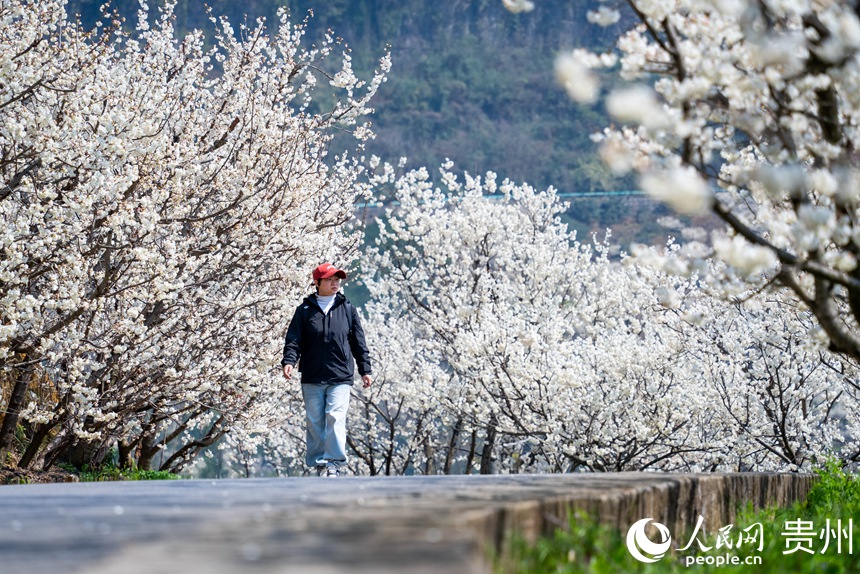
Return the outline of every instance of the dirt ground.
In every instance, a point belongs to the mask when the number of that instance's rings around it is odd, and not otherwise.
[[[0,468],[0,485],[11,484],[27,484],[61,482],[78,482],[78,477],[74,473],[55,467],[45,471],[15,468],[5,467],[7,468]]]

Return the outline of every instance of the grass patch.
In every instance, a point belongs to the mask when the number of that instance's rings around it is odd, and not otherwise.
[[[531,545],[515,535],[508,546],[508,559],[497,559],[495,567],[496,574],[601,574],[638,572],[652,574],[675,573],[713,573],[782,574],[789,573],[830,574],[860,572],[860,479],[843,471],[837,463],[830,463],[818,473],[819,479],[804,502],[785,508],[772,508],[756,511],[749,509],[740,511],[731,529],[720,532],[695,533],[693,524],[684,539],[672,541],[672,550],[655,563],[644,563],[633,558],[626,546],[626,535],[613,528],[596,524],[584,514],[571,514],[565,527]],[[650,540],[660,542],[656,530],[648,533]]]
[[[134,480],[176,480],[181,478],[179,475],[165,471],[160,471],[132,469],[122,469],[115,465],[111,464],[96,466],[85,465],[81,470],[69,465],[60,465],[60,467],[75,473],[81,482],[115,481]]]

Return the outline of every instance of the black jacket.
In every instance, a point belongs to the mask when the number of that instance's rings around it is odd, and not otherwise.
[[[308,296],[297,308],[286,333],[282,365],[298,365],[302,384],[353,384],[355,362],[361,376],[372,373],[370,357],[357,311],[353,305],[341,294],[337,293],[328,314],[324,314],[313,295]]]

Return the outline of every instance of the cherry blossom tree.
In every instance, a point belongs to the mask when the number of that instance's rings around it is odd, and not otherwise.
[[[792,302],[773,297],[768,300],[735,307],[734,311],[712,322],[694,335],[699,342],[698,348],[711,348],[711,353],[701,353],[702,372],[717,393],[720,406],[717,410],[730,430],[726,445],[731,445],[732,451],[724,459],[733,470],[806,469],[821,463],[829,456],[840,456],[846,460],[856,459],[856,445],[845,444],[847,438],[858,434],[857,398],[853,388],[857,374],[855,365],[846,365],[840,357],[827,352],[823,340],[810,341],[809,333],[813,319],[807,312],[792,310]],[[846,366],[851,375],[845,377]]]
[[[9,389],[0,436],[0,455],[5,461],[17,425],[24,424],[27,445],[19,464],[65,460],[78,464],[101,461],[110,445],[117,443],[122,464],[180,470],[209,446],[230,435],[249,449],[296,409],[275,369],[283,332],[296,301],[310,283],[307,271],[323,258],[351,264],[362,232],[352,219],[356,200],[370,191],[357,154],[328,155],[333,131],[348,130],[356,136],[356,152],[372,133],[361,119],[390,65],[386,55],[369,84],[352,74],[349,54],[333,37],[307,50],[301,47],[304,26],[292,24],[284,10],[271,34],[263,23],[235,31],[225,19],[216,20],[217,34],[209,45],[198,31],[178,40],[173,29],[173,3],[168,2],[154,18],[143,1],[135,33],[124,33],[118,20],[108,20],[89,33],[67,20],[62,0],[20,0],[0,6],[0,215],[4,230],[0,245],[0,356],[4,389]]]
[[[860,69],[860,22],[855,2],[694,0],[628,0],[615,6],[606,5],[589,15],[592,22],[621,29],[615,45],[600,53],[579,49],[560,55],[556,66],[559,79],[573,99],[588,105],[600,100],[619,125],[597,135],[605,161],[617,173],[637,172],[643,190],[685,214],[713,213],[726,223],[727,231],[717,233],[689,253],[686,269],[707,270],[735,294],[773,287],[788,289],[796,300],[812,312],[833,350],[856,362],[860,357],[860,290],[858,214],[857,130]],[[615,71],[622,79],[604,92],[602,78]],[[722,262],[721,267],[703,264],[708,257]]]
[[[517,472],[591,470],[734,470],[808,468],[828,453],[856,458],[856,418],[846,415],[856,409],[856,365],[827,349],[826,337],[811,337],[813,315],[780,299],[731,303],[712,296],[704,281],[662,271],[685,264],[681,247],[670,243],[662,260],[651,265],[613,249],[608,241],[582,245],[558,218],[565,208],[552,189],[540,192],[526,186],[466,175],[461,181],[445,166],[438,187],[423,168],[406,174],[390,185],[397,204],[386,214],[376,246],[367,254],[367,284],[374,299],[368,307],[368,330],[380,356],[377,387],[361,397],[351,423],[358,470],[369,472]]]

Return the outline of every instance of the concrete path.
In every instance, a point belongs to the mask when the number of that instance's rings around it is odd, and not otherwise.
[[[491,572],[486,559],[488,548],[501,542],[512,527],[528,536],[538,535],[572,507],[586,509],[601,520],[623,526],[649,516],[672,527],[688,528],[696,522],[693,513],[705,513],[716,524],[742,499],[760,499],[783,504],[804,496],[813,480],[796,475],[687,475],[623,473],[556,475],[307,478],[44,484],[0,487],[0,574],[168,574],[398,573],[467,574]]]

